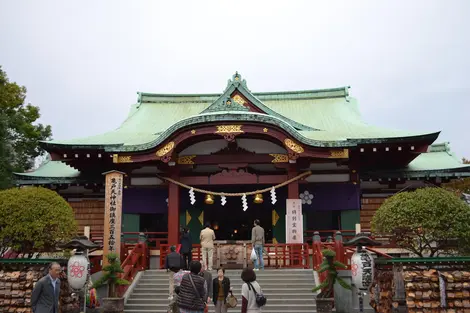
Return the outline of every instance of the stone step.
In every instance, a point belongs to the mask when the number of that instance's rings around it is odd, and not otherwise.
[[[306,272],[313,271],[310,269],[276,269],[267,268],[264,270],[256,271],[256,272],[283,273],[289,273],[294,272],[292,273],[301,272]],[[168,272],[164,269],[150,269],[145,271],[147,273],[165,273]],[[227,272],[236,273],[240,273],[244,270],[240,269],[226,269],[226,274]],[[216,270],[213,270],[212,273],[216,273]]]
[[[309,281],[281,281],[283,282],[271,280],[273,281],[258,281],[258,282],[263,290],[264,289],[270,287],[280,286],[289,287],[296,287],[294,286],[303,287],[311,287],[313,282]],[[160,287],[165,286],[165,284],[157,284],[149,282],[143,281],[139,281],[139,287],[147,288],[150,287]],[[243,282],[231,282],[232,289],[237,287],[241,288],[243,284],[241,283]],[[167,286],[168,286],[168,281],[166,285]]]
[[[288,294],[295,294],[300,292],[305,293],[310,291],[310,293],[312,289],[311,285],[310,287],[302,288],[288,288],[286,289],[278,287],[269,288],[263,288],[263,293],[267,295],[271,294],[272,293],[280,293],[282,292]],[[141,293],[155,293],[168,294],[169,290],[168,291],[168,287],[162,287],[144,288],[137,286],[134,290],[135,295],[136,294]],[[234,289],[234,294],[237,295],[241,294],[241,289]]]
[[[285,304],[288,302],[294,302],[298,304],[309,305],[307,306],[316,305],[313,297],[310,293],[309,297],[300,298],[296,296],[294,297],[290,297],[282,299],[277,297],[271,296],[273,297],[268,297],[269,305]],[[155,306],[164,305],[168,305],[169,299],[168,301],[167,297],[158,299],[152,298],[136,298],[132,297],[127,301],[126,306],[137,305],[150,305]],[[240,297],[237,297],[237,298],[240,303]]]
[[[299,283],[308,282],[312,282],[313,276],[311,277],[303,277],[299,278],[285,277],[266,277],[258,278],[256,281],[261,284],[270,283],[276,282],[281,284],[285,283],[294,282],[301,282]],[[156,285],[161,284],[168,284],[168,277],[164,278],[150,278],[142,277],[139,281],[139,283],[152,284]],[[243,284],[243,281],[239,278],[232,278],[228,277],[231,284]]]
[[[286,270],[268,270],[256,272],[257,280],[260,284],[264,293],[268,299],[268,305],[263,308],[263,313],[312,313],[316,312],[315,296],[311,291],[314,286],[314,278],[312,270],[301,270],[290,269]],[[144,274],[135,287],[126,304],[125,309],[125,313],[167,313],[168,303],[168,273],[164,270],[148,270]],[[227,270],[225,276],[230,278],[233,291],[239,302],[237,308],[233,312],[239,311],[241,303],[241,290],[243,283],[240,277],[242,270]],[[209,304],[209,312],[214,312],[213,304]],[[211,275],[216,279],[217,275],[214,270]]]
[[[290,294],[286,294],[283,292],[271,292],[268,294],[265,296],[270,298],[268,299],[283,299],[281,300],[288,299],[315,299],[315,294],[310,291],[304,291],[294,295]],[[148,299],[152,299],[163,300],[168,301],[168,293],[157,293],[151,292],[149,293],[133,293],[128,301],[136,299],[141,300]],[[234,295],[238,298],[236,299],[241,299],[241,294],[235,292]]]
[[[316,309],[300,308],[284,309],[280,309],[272,307],[263,307],[263,313],[288,313],[286,312],[293,313],[316,313],[317,311]],[[166,307],[164,308],[152,309],[148,310],[136,309],[126,309],[125,313],[168,313],[168,308]],[[241,310],[238,306],[234,309],[230,309],[232,310],[236,310],[232,312],[234,312],[238,310]],[[214,312],[214,308],[209,308],[210,313]]]
[[[295,304],[289,303],[291,304],[267,304],[266,308],[269,305],[277,310],[281,310],[281,309],[285,311],[298,308],[305,309],[309,308],[314,309],[317,307],[313,304],[308,305],[302,304]],[[160,308],[160,306],[157,306],[149,304],[133,304],[131,305],[126,305],[125,307],[125,311],[126,313],[130,310],[153,310]],[[213,304],[210,304],[209,307],[213,307]]]

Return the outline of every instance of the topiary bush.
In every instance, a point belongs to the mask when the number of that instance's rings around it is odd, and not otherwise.
[[[53,251],[58,243],[68,241],[76,234],[77,226],[72,208],[61,196],[54,191],[45,188],[29,187],[23,188],[16,188],[0,191],[0,247],[10,247],[18,251],[27,253],[34,251]]]
[[[131,283],[124,279],[120,278],[119,274],[125,273],[121,266],[120,260],[117,254],[112,252],[105,256],[108,260],[108,264],[103,269],[104,273],[102,277],[97,280],[93,285],[93,288],[97,289],[103,286],[108,285],[108,298],[115,298],[118,296],[118,292],[117,287],[123,285],[128,285]]]
[[[401,192],[387,199],[377,211],[372,220],[372,231],[384,234],[392,234],[399,246],[412,252],[420,257],[429,256],[436,256],[442,253],[454,253],[467,254],[470,241],[470,207],[454,193],[440,188],[429,187],[407,192]]]

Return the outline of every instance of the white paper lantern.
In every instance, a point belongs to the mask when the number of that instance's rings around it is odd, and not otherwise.
[[[82,289],[85,285],[87,281],[88,275],[88,269],[89,263],[88,258],[83,255],[74,255],[69,259],[67,269],[67,277],[69,285],[74,289],[78,290]]]
[[[354,253],[351,258],[351,266],[352,282],[358,289],[363,290],[367,290],[370,286],[373,280],[374,272],[374,260],[371,254],[366,250],[361,250]]]

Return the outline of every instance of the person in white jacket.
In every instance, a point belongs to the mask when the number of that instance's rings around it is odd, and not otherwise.
[[[242,271],[241,278],[244,283],[242,286],[242,298],[241,313],[258,313],[263,311],[258,305],[256,301],[256,293],[262,293],[262,289],[256,280],[256,276],[255,272],[251,269],[246,268]]]

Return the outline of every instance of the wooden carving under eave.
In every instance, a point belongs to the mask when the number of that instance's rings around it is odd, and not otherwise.
[[[217,125],[216,128],[215,134],[218,134],[223,136],[225,140],[229,141],[230,142],[234,141],[235,137],[236,136],[244,132],[242,129],[242,125]]]
[[[330,150],[330,154],[329,158],[347,159],[349,158],[349,150],[347,149],[344,149],[340,150]]]
[[[289,158],[287,154],[271,154],[269,155],[273,157],[272,163],[287,163],[289,160]]]
[[[195,155],[191,155],[189,156],[184,156],[178,157],[177,162],[177,164],[186,165],[191,165],[196,163],[192,160],[197,156]]]
[[[288,138],[287,137],[284,141],[285,146],[290,150],[296,153],[296,154],[300,154],[304,152],[304,148],[298,144],[296,143],[292,140]]]
[[[133,163],[132,156],[128,155],[126,156],[115,154],[113,156],[113,163]]]
[[[160,149],[156,152],[157,157],[161,158],[166,155],[170,153],[174,148],[175,147],[175,143],[173,141],[169,141],[164,147]]]
[[[234,170],[236,169],[231,169],[229,170],[224,170],[221,172],[210,176],[210,184],[227,184],[233,182],[234,184],[242,178],[246,184],[256,184],[258,179],[257,175],[249,173],[243,169]]]
[[[239,147],[236,141],[231,141],[233,142],[229,142],[227,146],[224,148],[216,152],[212,153],[212,155],[229,155],[238,154],[236,155],[245,154],[249,154],[254,155],[257,153],[250,151],[249,151],[243,148]]]

